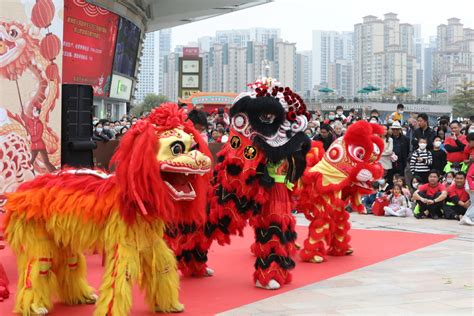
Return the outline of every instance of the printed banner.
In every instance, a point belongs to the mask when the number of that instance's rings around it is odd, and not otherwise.
[[[61,104],[62,42],[63,37],[62,0],[1,0],[0,21],[0,209],[5,204],[5,193],[12,192],[23,182],[31,179],[36,175],[47,172],[52,172],[60,167]]]
[[[64,9],[64,25],[63,82],[69,84],[82,84],[91,85],[94,91],[94,95],[100,97],[106,97],[110,88],[111,79],[112,65],[117,34],[118,22],[118,16],[111,12],[86,2],[85,0],[65,0]]]

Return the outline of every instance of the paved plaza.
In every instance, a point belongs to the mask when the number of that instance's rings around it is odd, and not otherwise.
[[[237,315],[241,316],[246,315],[365,315],[405,315],[416,314],[439,315],[474,315],[474,227],[458,225],[456,221],[387,217],[378,217],[370,215],[361,215],[352,213],[350,218],[354,229],[393,230],[398,231],[457,235],[457,237],[356,270],[282,294],[223,313],[218,314],[224,316]],[[298,225],[309,225],[302,215],[298,215]]]

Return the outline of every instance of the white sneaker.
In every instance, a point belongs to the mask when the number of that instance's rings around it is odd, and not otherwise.
[[[208,267],[206,267],[206,276],[213,276],[214,274],[214,270]]]
[[[464,220],[467,225],[474,226],[474,222],[470,219],[471,218],[467,216],[463,216]]]
[[[270,280],[268,284],[265,286],[260,283],[258,279],[256,282],[256,287],[264,289],[273,290],[279,289],[281,286],[276,280],[272,279],[273,280]]]

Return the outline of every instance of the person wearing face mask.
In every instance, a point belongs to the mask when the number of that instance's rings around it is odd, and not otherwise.
[[[430,149],[432,148],[434,138],[436,134],[435,133],[429,126],[428,123],[428,117],[426,113],[422,113],[417,116],[418,127],[414,132],[412,141],[413,149],[414,150],[418,149],[418,143],[421,138],[424,138],[427,142],[427,148]]]
[[[104,131],[102,123],[98,122],[94,128],[93,134],[92,136],[92,140],[97,141],[107,141],[111,140],[107,134]]]
[[[335,119],[338,119],[342,121],[346,120],[346,116],[343,113],[343,107],[339,105],[339,106],[336,107],[336,114]]]
[[[329,124],[335,120],[336,116],[334,112],[330,112],[328,115],[328,120],[327,124]]]
[[[410,170],[414,176],[418,176],[422,179],[422,183],[426,183],[428,179],[428,175],[430,171],[430,167],[432,163],[432,157],[431,152],[427,150],[427,140],[424,138],[420,138],[418,141],[418,148],[413,153],[411,157],[410,164]]]
[[[401,123],[399,124],[403,124],[403,117],[404,109],[404,105],[400,103],[400,104],[397,105],[397,111],[393,112],[390,116],[389,119],[393,120],[392,121],[392,123],[397,121]]]
[[[431,166],[431,168],[437,170],[442,174],[447,162],[447,157],[446,153],[442,148],[442,143],[441,138],[437,136],[434,140],[433,144],[433,148],[431,151],[433,162]]]
[[[320,133],[313,138],[313,140],[320,141],[323,143],[323,146],[325,150],[327,150],[335,139],[333,134],[332,133],[330,126],[323,124],[320,128]]]
[[[459,121],[453,120],[450,125],[451,131],[451,136],[446,138],[444,145],[445,149],[447,152],[447,162],[444,172],[447,172],[451,170],[452,164],[457,163],[461,164],[461,170],[466,171],[468,166],[464,164],[464,160],[467,158],[464,152],[467,142],[466,135],[461,135],[461,125]]]

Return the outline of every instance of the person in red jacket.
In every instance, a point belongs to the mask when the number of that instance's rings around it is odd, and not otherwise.
[[[465,188],[466,176],[463,172],[458,172],[455,177],[455,181],[449,186],[447,191],[448,195],[446,202],[443,208],[444,217],[447,219],[455,219],[459,220],[463,216],[470,205],[471,201],[468,193]]]
[[[451,136],[446,138],[444,144],[445,149],[447,153],[447,164],[443,172],[450,172],[452,163],[458,163],[462,165],[466,159],[466,155],[464,151],[467,144],[466,136],[461,134],[461,124],[455,120],[450,123],[451,132]],[[464,169],[461,165],[461,170],[465,170],[465,166]]]
[[[34,105],[32,111],[32,117],[27,116],[22,107],[21,117],[25,124],[25,127],[30,138],[31,143],[30,147],[32,156],[31,161],[32,166],[38,154],[40,154],[43,159],[45,165],[49,172],[56,170],[56,168],[52,165],[50,161],[46,150],[46,146],[42,138],[43,134],[44,128],[43,122],[39,118],[41,109],[38,105]]]

